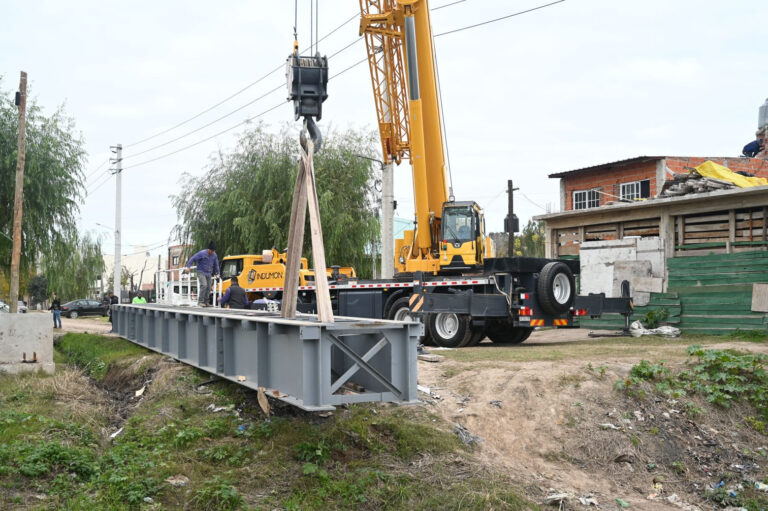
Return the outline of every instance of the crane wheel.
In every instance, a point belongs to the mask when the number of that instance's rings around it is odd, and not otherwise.
[[[573,274],[570,269],[565,263],[554,261],[546,264],[539,274],[537,286],[537,295],[538,301],[544,311],[553,315],[559,315],[569,310],[573,303],[575,296],[575,282]]]
[[[435,313],[428,316],[427,324],[429,333],[434,343],[441,347],[456,348],[468,346],[473,338],[473,331],[471,327],[471,320],[469,315],[450,313]]]
[[[402,321],[410,319],[414,321],[423,322],[423,315],[410,315],[409,296],[404,296],[397,299],[391,304],[387,313],[389,319],[391,320]],[[427,332],[427,328],[425,324],[425,335],[420,340],[421,343],[425,345],[431,345],[431,339]]]
[[[519,344],[525,341],[530,336],[534,329],[530,327],[513,327],[504,323],[497,323],[487,327],[486,333],[493,343],[498,344]]]

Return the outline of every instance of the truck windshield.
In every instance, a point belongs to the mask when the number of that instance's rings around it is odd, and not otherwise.
[[[443,236],[443,240],[465,242],[470,241],[474,239],[474,228],[473,223],[474,215],[471,207],[453,207],[444,209],[444,215],[442,220]]]
[[[221,275],[223,279],[228,279],[234,276],[239,276],[242,271],[243,267],[243,261],[242,257],[237,259],[229,259],[222,262],[222,270]]]

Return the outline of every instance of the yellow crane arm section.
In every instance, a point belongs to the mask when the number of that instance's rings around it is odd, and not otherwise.
[[[417,227],[409,257],[419,259],[432,259],[438,251],[442,205],[448,198],[445,172],[442,127],[439,105],[428,0],[360,0],[361,12],[360,33],[365,35],[383,153],[385,162],[399,162],[404,158],[410,160],[413,171],[413,187]]]

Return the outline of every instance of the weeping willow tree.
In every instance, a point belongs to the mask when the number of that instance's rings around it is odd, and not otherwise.
[[[62,301],[85,298],[94,296],[96,281],[102,274],[104,270],[104,263],[99,239],[92,239],[88,233],[81,236],[75,233],[72,238],[63,239],[54,244],[53,251],[42,259],[42,267],[47,279],[49,292],[56,292]]]
[[[298,137],[287,129],[278,134],[269,133],[260,125],[242,135],[235,149],[229,153],[218,153],[211,161],[205,174],[196,178],[185,176],[186,183],[181,194],[173,198],[179,221],[174,232],[182,242],[191,244],[196,251],[205,247],[210,240],[216,243],[219,256],[246,253],[260,254],[262,250],[273,248],[283,251],[287,245],[290,212],[298,159]],[[355,267],[361,277],[370,276],[372,272],[371,246],[379,238],[379,224],[376,215],[376,205],[372,190],[377,177],[369,161],[357,155],[375,156],[374,134],[328,132],[321,151],[314,156],[317,186],[327,264],[350,265]],[[310,237],[305,236],[304,255],[311,258]]]
[[[69,258],[81,242],[77,235],[76,220],[84,193],[82,170],[86,160],[82,137],[76,132],[73,119],[67,116],[62,107],[49,115],[45,114],[34,99],[27,102],[26,123],[26,158],[24,176],[22,238],[20,266],[21,288],[25,288],[27,277],[35,273],[36,267],[43,257],[48,261],[55,257]],[[14,204],[18,127],[18,111],[13,101],[14,94],[4,89],[0,76],[0,277],[9,275],[12,246],[11,237]]]

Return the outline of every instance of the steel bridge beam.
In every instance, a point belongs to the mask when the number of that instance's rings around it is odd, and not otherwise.
[[[417,403],[417,346],[424,329],[422,323],[337,317],[335,323],[319,323],[314,315],[301,314],[295,319],[283,319],[276,313],[261,311],[206,309],[152,304],[140,305],[113,305],[113,331],[129,341],[170,356],[185,363],[252,389],[264,388],[267,394],[306,410],[332,410],[337,405],[359,402],[390,402],[402,404]]]

